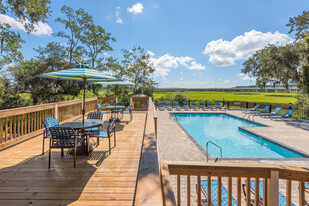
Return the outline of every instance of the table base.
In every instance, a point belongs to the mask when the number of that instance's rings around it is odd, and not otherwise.
[[[86,149],[85,148],[85,144],[83,144],[79,146],[75,149],[77,149],[76,154],[77,155],[87,155]],[[91,144],[89,146],[89,153],[93,151],[94,150],[94,146],[95,145]],[[70,155],[74,155],[74,149],[70,149],[69,152]]]

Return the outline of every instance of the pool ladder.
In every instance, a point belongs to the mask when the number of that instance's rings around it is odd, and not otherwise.
[[[222,148],[220,146],[213,142],[209,140],[206,144],[206,155],[207,163],[209,161],[209,157],[208,148],[209,143],[210,143],[219,148],[220,150],[220,154],[222,159],[223,157],[222,152]]]
[[[170,119],[173,118],[178,121],[178,118],[174,115],[176,114],[170,113]]]

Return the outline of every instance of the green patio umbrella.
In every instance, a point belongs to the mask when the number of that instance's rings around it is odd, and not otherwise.
[[[83,121],[84,123],[85,107],[85,89],[86,83],[87,81],[98,82],[110,81],[109,82],[115,81],[119,81],[120,80],[110,75],[96,70],[92,67],[84,64],[79,64],[74,67],[74,68],[70,69],[57,71],[48,73],[44,73],[37,76],[44,78],[46,78],[64,80],[83,81],[83,91],[84,89],[83,96],[82,113],[83,117]]]

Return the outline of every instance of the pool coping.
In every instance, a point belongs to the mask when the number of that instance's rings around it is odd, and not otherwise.
[[[270,142],[274,144],[276,144],[292,152],[294,152],[298,154],[303,156],[307,156],[308,157],[298,158],[215,158],[210,155],[209,156],[211,160],[236,160],[253,161],[266,160],[287,161],[309,161],[309,153],[304,152],[289,146],[280,142],[275,141],[268,138],[263,135],[248,130],[245,128],[252,128],[250,127],[237,127],[240,129],[257,136]],[[203,154],[206,158],[206,150],[204,150],[200,144],[186,131],[182,126],[172,115],[172,113],[187,114],[193,113],[194,114],[203,114],[207,113],[212,114],[225,114],[241,119],[265,126],[266,127],[270,127],[270,126],[256,122],[249,120],[244,119],[240,117],[234,115],[228,114],[225,112],[206,112],[208,111],[202,112],[197,112],[199,111],[193,112],[179,112],[172,111],[168,112],[170,117],[185,133],[197,147]]]

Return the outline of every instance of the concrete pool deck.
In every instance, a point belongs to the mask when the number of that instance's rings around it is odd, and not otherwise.
[[[173,118],[170,118],[169,112],[194,113],[217,113],[222,111],[161,111],[157,110],[158,132],[157,138],[160,160],[165,161],[197,161],[206,162],[205,152],[202,152],[198,146],[192,141],[190,136],[181,128]],[[303,153],[309,154],[309,131],[301,127],[309,127],[309,123],[296,121],[275,121],[258,117],[254,117],[255,122],[268,126],[266,127],[248,127],[245,129],[265,138]],[[274,164],[295,166],[309,168],[309,158],[301,158],[299,159],[251,159],[222,159],[217,162],[242,162],[257,163]],[[191,177],[191,205],[197,205],[196,186],[197,182],[195,177]],[[298,198],[298,184],[292,182],[292,201],[295,205],[299,205]],[[187,188],[186,184],[181,184],[181,205],[187,205],[186,199],[187,197]],[[240,110],[227,110],[226,113],[232,115],[242,118],[244,115]],[[177,191],[177,176],[171,176],[174,191]],[[280,181],[279,184],[280,191],[285,195],[285,181]],[[242,206],[246,204],[244,195],[242,192],[241,197]],[[181,176],[181,182],[186,183],[186,176]],[[226,179],[223,178],[223,185],[227,186]],[[236,197],[236,189],[233,189],[233,197]],[[234,179],[232,184],[234,188],[236,187],[236,183]],[[177,193],[174,194],[177,200]],[[205,196],[201,199],[205,201]],[[309,194],[306,193],[307,199]],[[242,184],[245,182],[242,179]]]
[[[161,111],[157,110],[158,126],[158,140],[159,152],[161,160],[180,161],[206,161],[206,156],[191,139],[189,135],[170,117],[169,112],[194,113],[219,113],[223,111]],[[309,131],[302,128],[309,125],[307,122],[293,121],[269,120],[271,119],[255,116],[253,121],[268,126],[266,127],[246,127],[245,130],[253,133],[294,150],[304,154],[309,155]],[[262,163],[281,164],[285,164],[304,167],[309,167],[309,158],[303,159],[262,159],[258,160],[256,159],[252,160],[246,159],[223,159],[218,161],[240,162],[253,161]],[[240,110],[227,110],[226,113],[232,115],[242,118],[244,115]]]

